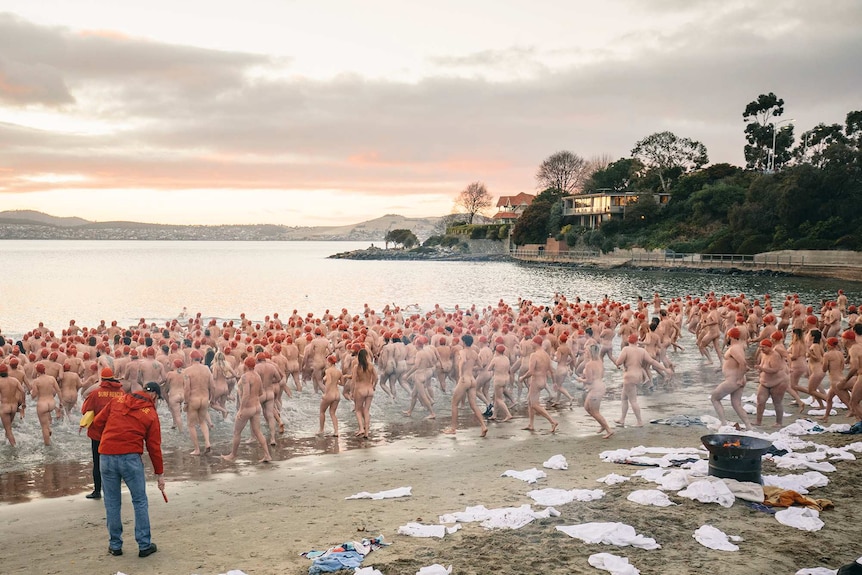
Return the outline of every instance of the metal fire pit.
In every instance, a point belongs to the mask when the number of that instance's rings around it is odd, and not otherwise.
[[[739,435],[727,434],[713,434],[701,436],[702,443],[710,453],[709,462],[709,475],[722,478],[729,478],[746,482],[762,483],[761,476],[762,455],[768,450],[772,443],[763,439]]]

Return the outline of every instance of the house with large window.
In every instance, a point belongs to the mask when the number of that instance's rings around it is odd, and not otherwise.
[[[643,194],[638,192],[603,189],[593,193],[581,193],[563,197],[563,216],[572,218],[572,225],[592,229],[598,228],[605,222],[615,219],[625,217],[626,208],[634,205]],[[670,193],[661,192],[652,194],[657,205],[662,208],[667,204],[670,198]]]
[[[520,193],[514,196],[500,196],[497,203],[498,212],[493,217],[495,223],[514,224],[532,202],[535,197],[534,195],[524,193]]]

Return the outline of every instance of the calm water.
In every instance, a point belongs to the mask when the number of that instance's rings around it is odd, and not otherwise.
[[[416,305],[424,311],[439,303],[443,308],[495,305],[501,298],[514,305],[518,297],[549,304],[555,291],[593,301],[607,294],[620,301],[633,302],[639,294],[648,299],[655,290],[666,297],[711,292],[722,293],[771,294],[776,301],[793,292],[809,303],[833,297],[842,286],[852,303],[862,303],[862,284],[801,278],[620,271],[591,271],[504,262],[399,262],[326,259],[332,253],[368,247],[368,242],[139,242],[5,241],[0,243],[0,328],[5,336],[18,337],[41,322],[58,332],[74,318],[79,326],[94,326],[102,319],[127,325],[142,317],[159,322],[173,318],[186,306],[189,313],[201,312],[205,318],[236,319],[242,313],[255,320],[277,311],[284,318],[294,309],[319,316],[327,309],[361,313],[364,303],[379,311],[385,304]],[[29,411],[26,420],[14,424],[18,447],[0,444],[0,502],[24,501],[41,496],[56,496],[83,492],[89,482],[90,448],[86,437],[77,433],[77,422],[56,424],[52,447],[43,447],[34,409]],[[284,413],[289,430],[273,454],[277,460],[308,453],[329,453],[366,445],[351,437],[356,425],[348,404],[342,401],[338,411],[343,429],[342,438],[315,438],[318,397],[308,391],[285,404]],[[706,393],[717,383],[716,371],[703,365],[695,351],[674,355],[683,392],[655,395],[644,401],[655,412],[691,413],[692,405],[708,412]],[[441,417],[435,423],[401,417],[407,399],[402,396],[395,403],[379,393],[372,407],[375,443],[388,442],[407,435],[435,435],[444,425],[450,397],[438,392],[435,407]],[[217,472],[241,469],[216,459],[187,456],[189,439],[171,430],[168,410],[161,409],[166,461],[173,478],[200,478]],[[216,452],[227,452],[233,423],[214,416],[213,446]],[[579,409],[569,413],[564,428],[575,435],[595,431]],[[511,427],[493,427],[491,434],[521,437]],[[244,446],[239,456],[256,459],[255,447]],[[602,410],[614,415],[620,402],[608,401]],[[616,370],[608,370],[608,386],[618,385]],[[681,343],[690,350],[694,343],[686,332]]]

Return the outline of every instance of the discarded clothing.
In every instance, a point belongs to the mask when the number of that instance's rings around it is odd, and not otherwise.
[[[608,485],[613,485],[625,482],[631,479],[628,477],[612,473],[596,480],[599,482],[604,483]]]
[[[806,469],[810,469],[822,472],[833,472],[837,469],[830,463],[815,460],[817,453],[805,453],[791,452],[784,456],[772,457],[772,461],[780,468],[793,470]]]
[[[820,567],[816,567],[814,568],[806,568],[798,570],[794,575],[837,575],[838,571],[837,569],[831,569]]]
[[[481,505],[466,508],[464,512],[458,512],[439,516],[439,523],[474,522],[481,521],[481,526],[486,529],[518,529],[538,518],[548,518],[552,516],[557,517],[561,513],[552,507],[547,507],[544,511],[534,512],[528,503],[519,507],[488,509]]]
[[[702,545],[711,549],[723,551],[738,551],[739,547],[730,541],[742,541],[742,538],[738,536],[729,536],[722,531],[710,525],[703,525],[694,532],[693,537]]]
[[[358,568],[365,556],[372,551],[388,545],[382,536],[344,543],[341,545],[332,547],[325,551],[319,551],[313,550],[300,554],[313,561],[309,569],[309,575],[315,575],[337,571],[343,569]]]
[[[594,522],[567,526],[557,526],[556,529],[574,538],[580,539],[586,543],[625,546],[632,546],[644,549],[658,549],[662,547],[655,540],[636,533],[633,527],[622,523],[614,522]]]
[[[826,486],[829,482],[828,477],[817,471],[811,471],[801,474],[795,474],[778,476],[776,475],[766,475],[762,476],[764,486],[773,486],[792,490],[802,494],[807,494],[809,489]]]
[[[580,489],[566,490],[551,488],[530,491],[526,495],[534,500],[538,505],[549,506],[568,504],[574,501],[587,502],[601,499],[605,495],[604,491],[599,489],[595,490]]]
[[[394,489],[375,493],[361,492],[345,498],[346,500],[361,499],[368,499],[377,500],[402,497],[411,496],[412,487],[402,487]]]
[[[824,523],[819,517],[819,513],[816,509],[794,507],[790,507],[779,511],[775,514],[775,518],[782,524],[806,531],[818,531],[823,527]]]
[[[812,499],[792,490],[787,490],[778,487],[768,486],[763,489],[765,496],[763,503],[773,507],[790,507],[796,504],[819,511],[834,508],[834,504],[829,499]]]
[[[847,431],[841,431],[838,433],[849,434],[862,434],[862,421],[854,423]]]
[[[756,511],[764,512],[768,514],[773,515],[776,513],[776,509],[770,507],[763,504],[749,501],[744,501],[744,504]]]
[[[726,484],[721,481],[700,480],[692,483],[685,489],[678,492],[678,495],[684,497],[704,503],[717,503],[722,506],[728,508],[732,506],[735,500],[735,497]]]
[[[627,496],[627,500],[643,505],[649,505],[661,507],[671,506],[676,504],[670,501],[666,493],[658,490],[635,490]]]
[[[566,459],[563,455],[559,454],[553,456],[548,460],[543,463],[543,467],[558,470],[568,470],[568,464]]]
[[[547,474],[543,471],[533,468],[522,471],[508,470],[501,475],[503,477],[511,477],[530,483],[536,483],[538,479],[546,478]]]
[[[748,482],[743,482],[729,478],[721,478],[721,481],[725,483],[736,498],[746,501],[760,503],[764,502],[764,489],[762,485],[758,483]]]
[[[629,449],[610,450],[600,453],[600,460],[611,463],[622,463],[635,465],[664,467],[679,466],[685,463],[699,461],[701,452],[696,448],[667,448],[657,447],[647,448],[642,446]],[[647,453],[663,454],[662,458],[646,456]]]
[[[433,564],[433,565],[420,568],[415,575],[450,575],[452,572],[452,567],[451,565],[447,568],[439,564]]]
[[[443,525],[424,525],[419,523],[411,522],[398,528],[398,534],[421,538],[432,537],[442,538],[447,534],[451,534],[456,532],[462,528],[460,524],[451,527],[447,527]]]
[[[675,415],[665,418],[651,420],[650,423],[668,425],[675,427],[687,427],[696,425],[700,426],[704,426],[705,424],[700,417],[696,416],[680,415]]]
[[[592,554],[588,559],[590,565],[602,570],[608,571],[613,575],[639,575],[640,571],[628,562],[630,561],[627,558],[605,553]]]
[[[381,572],[373,567],[365,567],[363,568],[358,568],[354,571],[353,575],[383,575]]]

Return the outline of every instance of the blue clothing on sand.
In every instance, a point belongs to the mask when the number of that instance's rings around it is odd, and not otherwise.
[[[343,551],[341,552],[331,552],[323,556],[314,559],[312,564],[309,568],[309,575],[317,575],[321,573],[329,573],[347,569],[354,569],[361,566],[364,556],[355,551]]]
[[[151,542],[151,534],[146,491],[146,479],[143,461],[140,453],[114,455],[100,454],[100,468],[106,515],[110,549],[121,549],[123,544],[122,534],[123,530],[121,515],[121,481],[125,482],[130,492],[135,516],[135,537],[139,550],[149,549]]]

